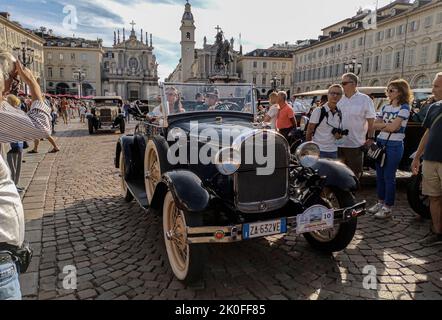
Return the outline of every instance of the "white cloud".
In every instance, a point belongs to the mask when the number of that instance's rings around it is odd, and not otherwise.
[[[221,27],[228,38],[235,37],[235,50],[239,49],[238,36],[242,33],[244,51],[248,52],[257,48],[269,47],[274,43],[293,42],[308,38],[317,38],[322,28],[354,15],[359,8],[373,8],[376,0],[343,0],[335,1],[313,0],[306,1],[282,0],[263,1],[259,0],[207,0],[204,8],[192,8],[195,19],[197,47],[201,47],[205,35],[210,43],[214,41],[216,25]],[[111,19],[95,16],[93,11],[85,13],[80,19],[93,20],[95,26],[111,28],[126,28],[128,34],[131,27],[129,23],[133,20],[137,23],[135,27],[138,37],[141,28],[146,32],[152,33],[160,66],[159,72],[162,79],[168,76],[178,62],[180,55],[180,27],[185,1],[180,4],[151,3],[155,0],[138,3],[127,4],[114,0],[81,0],[82,4],[89,3],[102,7],[113,13],[122,17],[125,25],[114,25]],[[36,26],[45,25],[58,33],[67,34],[60,26],[45,24],[45,16],[33,17],[30,12],[28,17],[22,17],[25,24]],[[98,36],[105,39],[113,39],[113,34],[79,34],[75,35],[93,39]],[[166,39],[169,44],[155,43],[155,39]],[[379,0],[379,7],[388,4],[390,0]],[[23,5],[26,0],[16,1],[17,6]],[[109,47],[112,42],[105,42]]]
[[[214,41],[216,31],[215,26],[220,25],[227,37],[238,39],[240,32],[244,41],[244,48],[246,52],[261,47],[270,47],[273,43],[294,42],[298,40],[308,38],[317,38],[323,27],[330,25],[342,19],[355,15],[359,7],[366,8],[373,7],[374,0],[348,0],[332,1],[312,0],[308,1],[274,0],[270,3],[266,1],[246,0],[225,0],[221,1],[208,1],[207,8],[191,8],[195,18],[197,46],[201,48],[204,36],[207,36],[209,42]],[[184,0],[182,5],[174,5],[159,3],[155,4],[148,2],[131,5],[126,5],[110,0],[97,0],[96,3],[121,15],[126,23],[126,28],[129,28],[129,22],[135,19],[137,32],[141,28],[158,37],[177,43],[179,49],[181,20],[184,10]],[[179,57],[174,65],[165,65],[160,62],[160,78],[168,76],[178,62]],[[388,4],[389,0],[381,0],[380,5]],[[239,47],[238,40],[234,43],[238,51]]]

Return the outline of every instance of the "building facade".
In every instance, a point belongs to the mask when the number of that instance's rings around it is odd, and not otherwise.
[[[267,49],[258,49],[242,56],[238,60],[238,72],[242,81],[249,83],[253,83],[256,87],[261,97],[265,97],[275,90],[279,90],[290,91],[291,87],[293,71],[293,51],[274,47]]]
[[[240,80],[237,70],[238,59],[241,53],[234,50],[234,42],[233,38],[229,40],[230,52],[232,59],[227,70],[219,71],[216,67],[217,54],[219,53],[219,46],[217,43],[209,44],[205,36],[202,48],[196,48],[195,35],[196,26],[190,3],[186,3],[180,29],[181,33],[181,58],[176,68],[165,81],[170,82],[187,82],[202,83],[223,81],[226,82],[239,82]],[[220,27],[218,27],[217,37],[221,36],[225,43],[224,35]]]
[[[442,71],[442,0],[415,0],[412,4],[405,0],[397,0],[386,6],[377,10],[377,28],[367,28],[367,18],[375,13],[359,11],[356,16],[342,21],[323,29],[323,34],[316,40],[310,40],[308,44],[295,51],[293,58],[294,67],[293,84],[293,92],[304,92],[319,89],[324,89],[333,83],[340,82],[341,75],[347,71],[355,71],[360,77],[362,86],[385,86],[389,81],[400,78],[407,79],[413,88],[425,88],[430,87],[435,74]]]
[[[159,93],[158,78],[158,65],[155,54],[153,54],[154,48],[152,44],[152,34],[150,34],[150,42],[149,44],[148,34],[143,35],[143,29],[141,32],[140,41],[137,37],[134,27],[135,23],[132,21],[132,29],[129,38],[126,39],[125,29],[123,29],[122,38],[120,42],[120,31],[114,33],[114,45],[110,48],[105,48],[105,52],[103,60],[103,95],[116,95],[120,96],[125,100],[149,100],[156,99]]]
[[[9,13],[5,12],[0,12],[0,49],[6,50],[12,53],[17,57],[19,53],[15,48],[22,48],[23,44],[28,48],[34,50],[33,52],[34,62],[29,67],[39,83],[43,86],[44,80],[44,56],[43,49],[44,39],[34,34],[29,30],[25,29],[17,22],[11,20]]]
[[[103,53],[102,42],[100,39],[96,41],[86,40],[81,38],[59,37],[52,34],[52,32],[45,32],[40,30],[35,32],[45,39],[44,49],[45,63],[45,80],[43,88],[47,93],[54,94],[66,94],[86,96],[102,95],[101,74],[101,66]],[[80,72],[82,75],[82,79],[77,78]]]

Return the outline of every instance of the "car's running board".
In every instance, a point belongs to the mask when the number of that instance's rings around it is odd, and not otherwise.
[[[144,182],[141,180],[141,183],[137,181],[133,182],[126,182],[127,186],[129,190],[132,194],[137,202],[139,203],[139,205],[145,209],[148,209],[149,207],[147,199],[147,195],[145,190],[145,186],[142,182]]]

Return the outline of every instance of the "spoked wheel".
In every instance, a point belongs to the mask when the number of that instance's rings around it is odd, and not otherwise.
[[[407,192],[407,198],[411,208],[424,219],[431,219],[430,201],[428,196],[423,195],[422,190],[422,174],[412,177],[408,185]]]
[[[187,231],[186,214],[176,206],[171,192],[169,191],[165,196],[163,208],[163,229],[166,248],[170,265],[174,274],[178,280],[188,284],[195,282],[201,277],[205,260],[207,253],[205,245],[199,244],[192,245],[187,242]]]
[[[161,180],[162,174],[159,160],[158,151],[155,145],[152,140],[150,140],[146,149],[145,164],[145,172],[146,176],[145,181],[145,185],[148,201],[151,204],[156,187]]]
[[[304,234],[304,236],[308,243],[315,249],[326,252],[338,252],[344,250],[352,241],[356,231],[357,225],[357,219],[353,219],[348,222],[342,224],[331,229]],[[321,196],[322,201],[324,206],[337,209],[350,207],[356,204],[354,197],[350,192],[325,188]]]
[[[145,186],[147,197],[148,203],[151,204],[154,195],[156,190],[157,185],[161,182],[163,174],[170,170],[171,166],[167,159],[168,145],[164,138],[156,136],[149,140],[146,147],[144,162],[145,182]]]
[[[89,133],[90,135],[94,134],[94,129],[95,129],[92,121],[90,119],[88,122],[88,127]]]
[[[132,194],[129,190],[126,183],[125,176],[126,175],[125,160],[124,154],[123,151],[120,155],[120,163],[119,168],[120,166],[120,171],[121,183],[122,193],[126,202],[128,202],[128,203],[134,200],[134,196]]]
[[[120,133],[123,134],[125,133],[125,126],[126,128],[125,120],[123,119],[121,120],[120,121]]]

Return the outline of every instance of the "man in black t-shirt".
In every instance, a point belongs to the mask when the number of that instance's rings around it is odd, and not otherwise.
[[[423,183],[422,181],[423,194],[429,196],[430,200],[430,209],[432,217],[432,221],[433,225],[431,234],[421,241],[421,244],[425,246],[442,245],[442,151],[442,141],[441,137],[442,129],[442,73],[438,73],[433,83],[433,93],[437,102],[430,106],[426,117],[423,124],[426,129],[415,158],[412,165],[412,170],[414,175],[419,174],[420,160],[423,154],[423,165],[422,169],[423,175]]]

